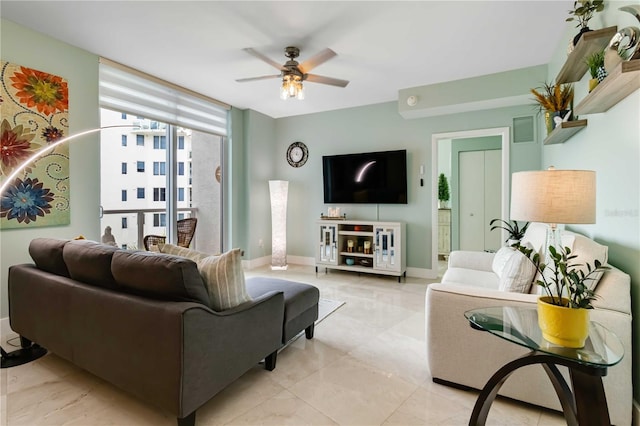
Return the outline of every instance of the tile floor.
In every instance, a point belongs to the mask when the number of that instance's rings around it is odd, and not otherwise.
[[[196,425],[324,425],[466,425],[478,392],[460,390],[432,383],[427,366],[424,332],[424,296],[428,283],[424,280],[410,278],[400,285],[394,278],[335,271],[316,275],[313,267],[291,265],[288,271],[271,272],[267,267],[247,271],[247,276],[272,274],[317,285],[323,298],[346,301],[344,305],[318,325],[314,340],[299,339],[279,354],[276,369],[270,373],[258,365],[197,411]],[[100,379],[81,370],[55,355],[49,355],[25,366],[2,370],[2,425],[176,425],[175,418],[132,397]],[[491,409],[488,420],[489,425],[565,425],[560,414],[499,398]]]

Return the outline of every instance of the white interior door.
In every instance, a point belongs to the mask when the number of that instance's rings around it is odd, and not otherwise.
[[[501,150],[487,150],[485,151],[467,151],[459,153],[459,204],[460,208],[459,217],[459,245],[461,250],[484,251],[497,251],[501,245],[500,233],[496,231],[490,231],[489,223],[492,219],[501,217],[501,181],[502,177],[501,164]]]
[[[484,251],[484,228],[483,224],[484,216],[484,151],[466,151],[459,154],[459,231],[460,250]]]

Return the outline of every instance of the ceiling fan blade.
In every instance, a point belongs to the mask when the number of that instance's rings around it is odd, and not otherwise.
[[[262,60],[275,68],[279,70],[284,70],[284,67],[280,64],[269,58],[261,53],[257,51],[252,48],[245,48],[243,50],[255,57]]]
[[[253,81],[270,79],[282,77],[281,76],[280,74],[276,75],[267,75],[263,76],[255,77],[248,78],[236,79],[236,82],[246,82]]]
[[[318,75],[314,74],[306,74],[305,80],[311,82],[325,84],[345,88],[349,83],[349,81],[328,77]]]
[[[306,60],[298,66],[298,67],[302,73],[306,73],[337,55],[332,49],[326,48],[315,55]]]

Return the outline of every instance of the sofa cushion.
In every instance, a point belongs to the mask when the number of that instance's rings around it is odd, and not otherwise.
[[[449,267],[442,278],[442,283],[463,285],[497,290],[499,286],[499,279],[496,274],[491,271],[486,271],[455,267]]]
[[[29,253],[35,264],[39,269],[58,275],[66,277],[70,277],[68,270],[63,257],[63,248],[70,240],[47,238],[36,238],[31,241],[29,247]]]
[[[528,293],[530,289],[533,279],[537,271],[535,266],[531,260],[526,257],[523,253],[518,250],[514,250],[505,264],[500,276],[499,290],[504,291],[524,293]]]
[[[158,248],[161,253],[170,254],[185,257],[192,260],[195,262],[197,262],[211,255],[209,254],[171,244],[165,244],[158,244]]]
[[[586,275],[588,272],[587,263],[593,268],[596,259],[604,265],[608,263],[608,247],[600,244],[585,236],[569,231],[563,231],[563,245],[565,241],[565,235],[573,236],[573,241],[570,247],[572,252],[571,254],[577,256],[571,263],[578,265],[577,269],[583,271]],[[604,271],[601,271],[591,276],[593,279],[586,282],[587,286],[594,291],[596,287],[603,275]]]
[[[159,253],[136,251],[119,250],[114,253],[111,268],[112,273],[118,285],[133,293],[161,299],[179,301],[191,301],[201,303],[209,306],[209,298],[205,287],[196,265],[192,260],[181,257]]]
[[[506,264],[513,255],[515,251],[515,249],[511,247],[506,246],[500,248],[495,254],[492,264],[492,269],[495,274],[500,278],[501,277]]]
[[[87,240],[74,240],[69,242],[64,246],[63,253],[63,257],[69,272],[69,276],[74,280],[105,288],[115,289],[117,285],[111,271],[111,263],[114,252],[120,249],[116,247]]]
[[[241,262],[241,249],[234,249],[220,255],[213,255],[197,261],[198,269],[207,286],[212,309],[220,311],[232,308],[241,304],[252,300],[247,292],[244,274]]]

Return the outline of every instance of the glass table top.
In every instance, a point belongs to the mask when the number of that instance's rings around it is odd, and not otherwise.
[[[597,322],[591,321],[589,335],[583,348],[568,348],[553,344],[545,340],[538,325],[537,309],[533,307],[492,307],[469,310],[463,314],[475,328],[489,332],[494,335],[532,350],[553,355],[593,367],[608,367],[617,364],[622,358],[624,354],[624,348],[619,338],[613,333]]]

